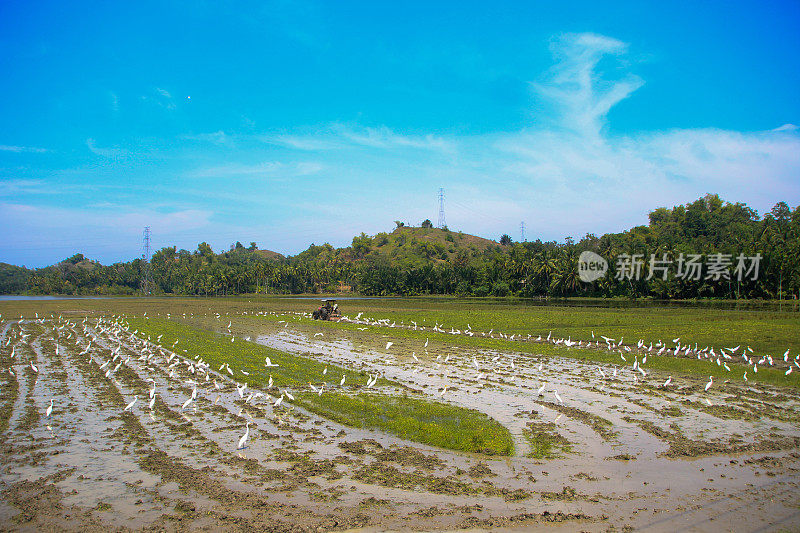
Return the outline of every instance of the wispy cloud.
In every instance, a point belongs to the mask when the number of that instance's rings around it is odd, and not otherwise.
[[[456,144],[440,136],[432,134],[419,135],[401,134],[385,126],[375,127],[356,126],[337,123],[333,123],[315,128],[308,132],[298,134],[270,133],[257,136],[261,141],[272,144],[276,144],[300,150],[312,151],[339,150],[358,148],[389,150],[400,149],[413,149],[449,153],[456,151]]]
[[[119,148],[111,147],[113,148],[103,147],[99,147],[93,138],[87,138],[86,143],[89,150],[96,155],[111,159],[118,158],[128,154],[127,150]]]
[[[143,101],[153,103],[158,106],[171,111],[177,108],[175,100],[169,91],[163,88],[154,87],[150,93],[139,97]]]
[[[35,147],[21,146],[9,145],[0,145],[0,151],[14,152],[19,153],[44,153],[49,151],[45,148]]]
[[[307,176],[321,171],[323,166],[314,162],[308,162],[286,163],[274,161],[267,161],[259,163],[251,164],[232,163],[198,169],[189,173],[189,177],[202,178],[260,177],[264,178],[271,177],[276,178],[298,176]]]
[[[209,133],[186,135],[182,136],[184,139],[210,143],[220,146],[225,146],[232,147],[235,143],[233,137],[221,130],[215,132]]]
[[[0,181],[0,196],[17,196],[27,194],[57,194],[58,192],[46,182],[42,180],[30,179],[9,179]]]
[[[551,48],[554,56],[558,61],[542,81],[532,83],[533,88],[541,95],[551,100],[552,104],[560,111],[561,126],[572,129],[587,139],[598,139],[607,114],[611,108],[643,85],[643,80],[632,74],[628,74],[617,80],[602,80],[597,73],[598,63],[604,58],[624,55],[628,49],[627,44],[613,38],[591,33],[561,35],[552,41]]]

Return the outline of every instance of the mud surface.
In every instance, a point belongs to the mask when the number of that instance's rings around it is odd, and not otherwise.
[[[117,316],[53,316],[0,321],[0,525],[7,530],[100,530],[117,529],[318,531],[337,530],[481,529],[567,531],[775,531],[800,529],[800,398],[795,390],[717,382],[706,392],[703,381],[677,377],[665,388],[666,376],[636,372],[628,365],[599,365],[574,360],[422,343],[382,329],[380,334],[323,327],[299,314],[266,320],[244,313],[218,316],[210,307],[206,312],[177,317],[183,322],[389,378],[424,396],[483,411],[508,427],[515,439],[516,456],[503,458],[447,451],[409,442],[380,432],[352,429],[316,416],[286,402],[276,408],[263,396],[244,401],[227,375],[197,363],[202,354],[185,354],[121,328]],[[246,430],[249,438],[241,450],[237,444]]]

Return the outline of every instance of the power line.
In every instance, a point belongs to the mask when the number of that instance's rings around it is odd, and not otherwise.
[[[439,211],[438,228],[442,229],[446,226],[444,210],[444,189],[440,188],[438,193],[439,205]]]

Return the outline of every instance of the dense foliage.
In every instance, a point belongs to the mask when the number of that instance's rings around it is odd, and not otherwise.
[[[142,291],[143,270],[149,268],[153,294],[217,295],[243,293],[308,293],[353,291],[365,295],[454,294],[464,296],[575,296],[685,298],[706,297],[745,298],[797,298],[800,291],[800,206],[792,210],[783,201],[762,217],[744,204],[723,202],[717,195],[708,195],[684,206],[657,209],[649,214],[649,225],[599,237],[589,234],[576,243],[570,237],[563,242],[514,242],[505,234],[501,244],[458,232],[433,228],[428,220],[419,228],[398,224],[394,232],[354,236],[351,246],[337,249],[328,244],[312,246],[291,258],[235,243],[228,251],[216,254],[207,243],[200,243],[194,252],[168,247],[155,252],[149,265],[140,259],[104,267],[78,254],[53,266],[32,270],[0,263],[0,293],[63,294],[133,294]],[[588,284],[580,280],[578,269],[578,256],[587,249],[607,259],[609,272],[603,277]],[[703,270],[696,276],[676,276],[687,267],[694,253]],[[707,263],[718,253],[727,274],[714,276]],[[669,262],[666,280],[661,270],[648,271],[652,259]],[[638,278],[629,267],[639,259],[641,269]],[[760,254],[757,276],[751,269],[755,255]],[[638,254],[627,266],[619,261],[626,255]]]

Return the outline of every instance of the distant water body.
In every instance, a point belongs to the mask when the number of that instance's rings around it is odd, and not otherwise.
[[[0,301],[6,301],[47,300],[69,300],[92,299],[108,299],[111,297],[101,296],[46,296],[48,295],[40,296],[12,295],[0,295]]]

